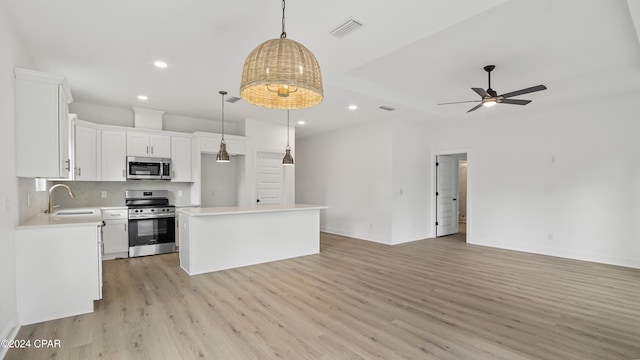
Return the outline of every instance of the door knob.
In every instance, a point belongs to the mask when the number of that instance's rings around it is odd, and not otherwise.
[[[260,201],[260,199],[255,200],[259,203]]]

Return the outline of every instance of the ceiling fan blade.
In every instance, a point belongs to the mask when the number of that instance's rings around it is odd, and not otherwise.
[[[474,111],[483,106],[482,102],[481,104],[479,104],[467,111],[467,113]]]
[[[480,102],[483,100],[473,100],[469,101],[462,101],[454,102],[438,103],[437,105],[457,104],[462,103],[471,103]]]
[[[539,91],[546,90],[546,86],[542,85],[537,85],[539,86],[535,86],[528,88],[519,90],[500,95],[503,98],[508,98],[521,95]]]
[[[486,90],[481,88],[470,88],[483,98],[492,96],[489,94],[488,94]]]
[[[504,104],[522,105],[526,105],[532,101],[530,100],[511,99],[504,99],[498,102]]]

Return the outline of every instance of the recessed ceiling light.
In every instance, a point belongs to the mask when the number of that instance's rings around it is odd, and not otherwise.
[[[307,123],[305,121],[301,120],[297,122],[299,123],[297,124],[301,125],[305,125]]]
[[[136,97],[140,100],[144,101],[148,100],[148,97],[145,95],[139,95]]]
[[[155,61],[154,64],[156,67],[161,68],[165,68],[169,65],[165,62],[161,61]]]
[[[358,108],[357,105],[351,105],[347,108],[350,110],[356,110]]]

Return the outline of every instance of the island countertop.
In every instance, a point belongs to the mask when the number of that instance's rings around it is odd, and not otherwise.
[[[319,210],[326,209],[327,206],[304,204],[295,204],[291,205],[263,205],[247,206],[225,207],[195,208],[177,209],[179,213],[183,213],[192,216],[206,216],[225,215],[246,214],[266,212],[279,212],[288,211],[311,210]]]

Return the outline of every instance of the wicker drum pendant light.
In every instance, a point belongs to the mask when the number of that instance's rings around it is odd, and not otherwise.
[[[224,96],[228,93],[225,91],[219,91],[219,94],[221,94],[222,100],[222,136],[220,145],[220,149],[216,157],[216,162],[230,162],[230,158],[228,153],[226,149],[226,142],[224,136]]]
[[[282,162],[283,165],[294,165],[294,160],[291,154],[291,149],[289,143],[289,128],[290,130],[289,121],[289,110],[287,110],[287,141],[286,152]]]
[[[246,59],[243,69],[240,91],[240,95],[246,102],[262,107],[280,109],[302,109],[311,107],[320,103],[323,98],[323,89],[320,68],[314,55],[300,43],[286,38],[285,25],[285,1],[282,0],[282,31],[280,38],[269,40],[261,44],[252,51]]]

